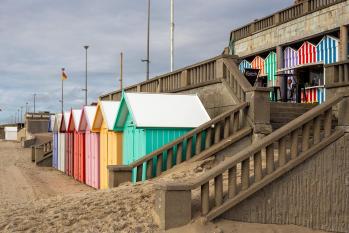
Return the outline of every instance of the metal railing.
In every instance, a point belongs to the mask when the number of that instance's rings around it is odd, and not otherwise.
[[[161,190],[192,191],[199,188],[201,199],[201,214],[209,220],[212,220],[230,209],[241,201],[282,175],[334,141],[344,134],[344,130],[332,130],[333,118],[332,111],[335,105],[339,103],[344,97],[344,94],[333,98],[307,112],[264,138],[231,157],[228,158],[209,171],[189,183],[180,183],[162,184]],[[210,199],[214,199],[214,205],[210,206]],[[227,182],[223,182],[223,176],[227,178]],[[215,192],[210,192],[211,184]],[[261,165],[265,163],[265,168]]]

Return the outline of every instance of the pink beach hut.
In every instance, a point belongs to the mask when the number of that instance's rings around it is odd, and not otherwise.
[[[85,167],[85,176],[86,174],[85,180],[86,184],[99,190],[100,185],[99,178],[99,149],[100,137],[99,133],[95,132],[91,132],[93,122],[97,110],[97,106],[84,106],[82,113],[79,127],[79,131],[85,133],[85,162],[86,160]]]

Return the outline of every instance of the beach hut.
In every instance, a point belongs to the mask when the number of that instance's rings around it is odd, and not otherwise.
[[[64,113],[62,123],[61,132],[64,132],[65,136],[65,156],[64,160],[65,164],[65,173],[70,176],[74,175],[73,174],[73,151],[74,143],[73,145],[74,139],[74,133],[71,131],[69,131],[69,124],[71,116],[71,111],[68,111]]]
[[[118,112],[120,102],[112,101],[102,101],[98,103],[96,112],[95,117],[93,122],[92,131],[96,133],[100,133],[100,188],[104,189],[108,188],[108,172],[107,165],[122,165],[122,133],[113,131],[113,127],[115,122],[117,112]]]
[[[16,141],[17,139],[17,131],[18,131],[17,127],[6,127],[4,128],[5,136],[5,140],[10,141]]]
[[[160,94],[140,93],[123,93],[119,111],[115,121],[114,130],[119,132],[123,132],[123,162],[127,165],[139,159],[181,136],[202,124],[210,120],[210,118],[197,95]],[[143,176],[143,180],[145,177],[146,165],[144,163]],[[163,166],[168,163],[164,155]],[[153,166],[153,173],[156,173],[156,166]],[[133,179],[134,181],[136,172],[133,170]],[[156,158],[152,162],[156,164]]]
[[[302,45],[298,50],[298,65],[300,65],[312,63],[316,63],[317,56],[316,55],[316,46],[313,44],[307,41],[302,44]]]
[[[265,75],[265,61],[262,57],[258,56],[256,56],[251,63],[252,67],[252,68],[256,69],[260,69],[259,75],[261,76]]]
[[[265,75],[267,75],[268,79],[268,86],[278,86],[276,82],[277,81],[276,79],[277,77],[275,76],[277,71],[277,62],[276,53],[274,52],[270,52],[266,58],[265,57],[264,66]]]
[[[73,177],[77,180],[83,183],[84,183],[85,177],[85,134],[83,131],[79,131],[79,127],[82,113],[82,109],[73,109],[71,115],[68,128],[70,130],[68,131],[73,133]]]
[[[252,67],[251,63],[244,59],[239,65],[239,69],[243,74],[245,70],[247,68],[252,68]]]
[[[67,127],[65,125],[65,121],[64,112],[61,116],[60,122],[61,123],[57,122],[59,124],[58,139],[59,146],[58,149],[58,170],[62,172],[65,172],[65,147],[66,143],[65,136],[65,132]]]
[[[322,62],[325,64],[329,64],[333,63],[338,62],[339,50],[339,39],[335,38],[336,37],[328,36],[323,37],[323,39],[317,44],[316,49],[317,58],[317,62]]]
[[[79,132],[85,132],[85,180],[86,184],[99,190],[99,149],[100,139],[99,134],[91,131],[97,108],[97,106],[85,106],[83,109],[80,122],[79,128]]]
[[[286,47],[284,50],[284,68],[293,68],[297,66],[298,62],[298,54],[297,50],[294,49],[290,47]]]
[[[48,128],[48,132],[53,132],[53,129],[55,121],[56,115],[50,115],[49,120]]]
[[[59,131],[61,123],[62,118],[62,114],[56,114],[55,116],[55,120],[53,123],[52,131],[53,133],[53,155],[52,166],[57,169],[59,169],[60,165],[59,148],[60,148]]]

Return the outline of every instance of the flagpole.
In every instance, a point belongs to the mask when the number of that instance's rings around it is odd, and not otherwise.
[[[64,90],[64,85],[63,87],[64,80],[62,76],[61,79],[62,83],[61,88],[61,111],[63,115],[64,107],[64,94],[63,96]],[[64,68],[62,68],[62,73],[64,70]]]

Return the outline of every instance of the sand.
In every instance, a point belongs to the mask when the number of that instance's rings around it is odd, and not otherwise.
[[[39,168],[30,162],[30,149],[21,149],[17,143],[0,142],[0,232],[137,232],[162,232],[153,221],[154,194],[154,184],[160,181],[187,180],[200,175],[214,166],[215,162],[210,159],[206,161],[191,164],[185,163],[176,167],[172,173],[165,173],[158,179],[134,185],[127,183],[110,190],[101,190],[97,191],[68,177],[52,168]],[[196,215],[192,223],[184,227],[170,230],[173,233],[196,232],[204,232],[259,233],[315,233],[322,232],[296,226],[285,226],[242,223],[224,220],[219,220],[212,223],[205,223]],[[193,198],[197,196],[194,191]],[[194,203],[200,203],[196,199]]]

